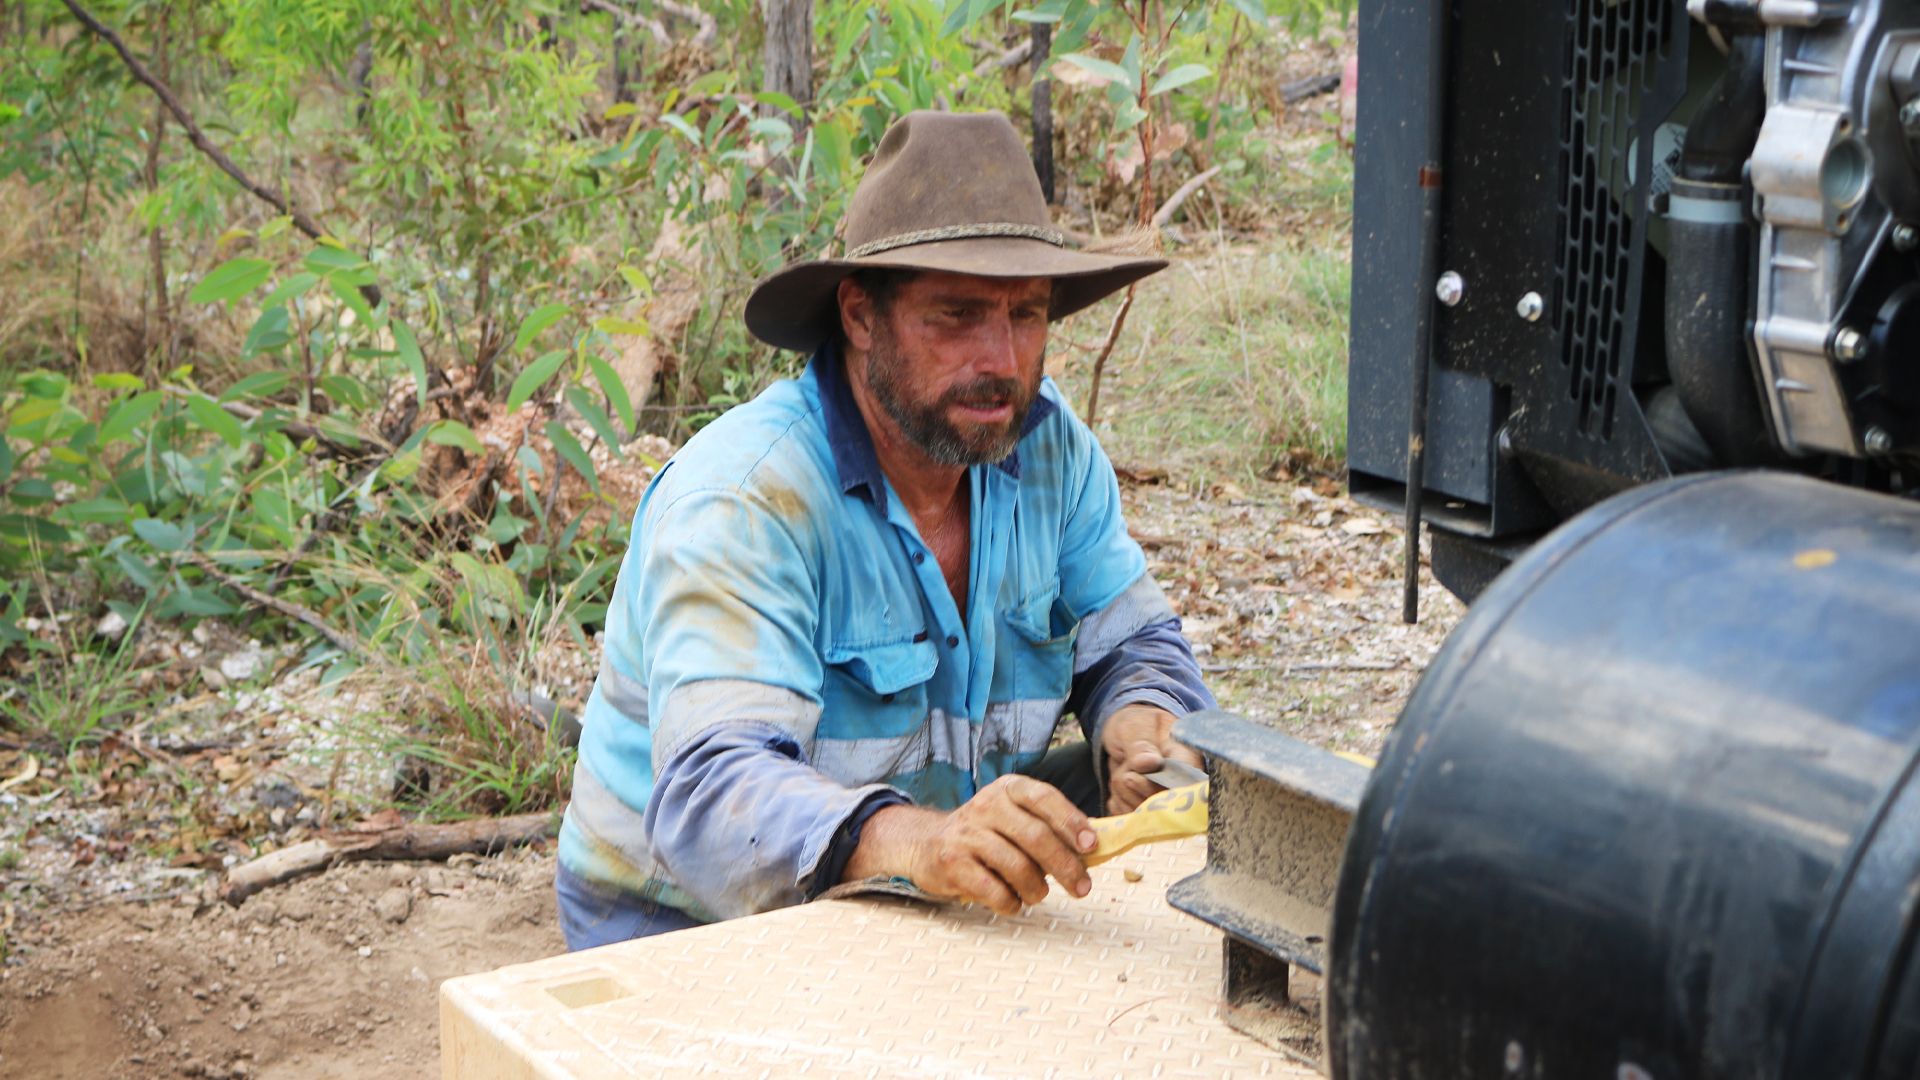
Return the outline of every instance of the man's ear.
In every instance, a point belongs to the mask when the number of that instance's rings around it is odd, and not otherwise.
[[[871,296],[852,277],[841,279],[837,286],[836,299],[841,323],[847,342],[851,348],[864,352],[870,349],[873,338],[874,322],[879,317]]]

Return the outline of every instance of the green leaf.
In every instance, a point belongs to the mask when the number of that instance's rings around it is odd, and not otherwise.
[[[569,355],[566,350],[555,350],[538,358],[517,376],[511,387],[505,408],[508,413],[516,411],[538,391],[558,370]]]
[[[259,239],[264,240],[271,239],[286,231],[292,224],[292,219],[290,215],[281,215],[266,222],[260,229],[258,233]]]
[[[584,388],[577,386],[569,386],[564,393],[565,400],[585,418],[603,443],[618,457],[621,440],[605,412]]]
[[[632,102],[622,101],[610,106],[602,116],[607,120],[614,120],[634,114],[638,112],[638,106]]]
[[[39,506],[53,500],[55,496],[54,488],[50,482],[40,477],[27,477],[16,483],[10,493],[10,500],[22,506]]]
[[[636,292],[650,297],[653,292],[653,286],[648,275],[638,268],[630,265],[623,264],[618,267],[618,272]]]
[[[453,446],[477,457],[485,456],[484,448],[473,431],[466,424],[452,420],[443,420],[433,425],[427,432],[426,441],[439,445]]]
[[[1115,120],[1114,129],[1116,133],[1130,130],[1146,119],[1148,114],[1134,99],[1128,98],[1119,103],[1115,110]]]
[[[588,454],[572,433],[557,421],[549,421],[543,429],[552,443],[558,455],[584,477],[596,494],[600,491],[596,471]]]
[[[323,376],[318,380],[319,388],[334,403],[355,411],[364,411],[375,405],[375,399],[364,382],[344,374],[336,373]]]
[[[51,521],[31,516],[7,514],[0,516],[0,538],[21,544],[30,542],[44,544],[66,544],[72,536],[65,528]]]
[[[322,280],[320,275],[305,270],[285,279],[271,291],[263,302],[263,307],[270,308],[285,304],[303,295]]]
[[[271,274],[274,265],[266,259],[242,257],[230,260],[213,270],[191,289],[188,299],[190,303],[203,304],[231,301],[250,292],[265,282]]]
[[[329,287],[335,294],[356,316],[356,325],[364,331],[370,331],[378,328],[380,322],[361,294],[358,287],[340,277],[336,276],[328,279]]]
[[[516,334],[513,346],[514,352],[523,349],[544,331],[569,313],[571,309],[568,305],[556,303],[539,306],[523,320]]]
[[[242,349],[243,357],[252,357],[264,352],[281,348],[292,340],[289,312],[283,304],[265,308],[249,332]]]
[[[769,141],[780,144],[791,143],[794,134],[792,127],[785,120],[769,117],[763,117],[751,121],[748,126],[751,132]]]
[[[369,265],[365,258],[337,244],[321,244],[310,250],[304,261],[305,266],[312,272],[323,277],[344,273],[350,274],[367,270]]]
[[[98,440],[102,446],[129,437],[154,414],[164,399],[161,391],[147,391],[121,401],[114,406],[100,426]]]
[[[132,523],[132,532],[158,550],[171,553],[183,550],[191,538],[190,533],[179,525],[153,518],[139,518]]]
[[[424,358],[416,337],[406,323],[395,318],[389,324],[395,340],[397,352],[415,381],[418,406],[422,412],[427,408],[428,375]]]
[[[1149,96],[1158,96],[1177,88],[1210,77],[1212,73],[1206,66],[1198,64],[1186,64],[1175,68],[1161,76],[1149,90]]]
[[[292,382],[293,375],[287,371],[267,370],[246,376],[232,384],[218,399],[222,403],[241,400],[251,397],[269,397],[283,389]]]
[[[72,503],[62,509],[62,513],[72,521],[84,523],[120,523],[126,521],[132,510],[128,503],[118,498],[108,496]]]
[[[65,376],[55,372],[35,371],[20,377],[20,384],[29,396],[46,401],[64,401],[72,385]]]
[[[239,449],[246,439],[242,424],[218,404],[203,394],[196,394],[185,400],[188,411],[200,427],[218,436],[232,448]]]
[[[588,356],[588,365],[611,406],[627,432],[633,432],[637,427],[635,412],[629,393],[621,380],[608,362],[598,356]]]
[[[609,335],[646,336],[650,334],[650,325],[643,319],[628,319],[611,316],[604,316],[595,320],[592,325],[597,330]]]
[[[678,114],[668,112],[663,114],[661,118],[663,122],[680,134],[696,147],[701,145],[701,136],[698,130]]]
[[[1232,6],[1257,24],[1264,24],[1268,16],[1263,0],[1227,0]]]
[[[1138,81],[1118,64],[1085,54],[1073,53],[1059,57],[1059,62],[1069,64],[1126,88],[1130,91],[1137,93]]]
[[[136,375],[115,372],[96,375],[92,377],[92,383],[96,388],[110,391],[131,390],[137,391],[143,388],[144,382]]]
[[[941,37],[953,37],[998,5],[1001,0],[948,0],[952,4],[940,32]]]
[[[796,118],[804,118],[804,112],[795,100],[788,95],[775,91],[760,91],[752,95],[755,101],[778,109]]]

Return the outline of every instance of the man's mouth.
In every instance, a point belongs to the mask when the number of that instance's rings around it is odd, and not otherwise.
[[[967,419],[978,422],[987,423],[1003,422],[1011,417],[1013,405],[1012,396],[1002,395],[962,400],[955,404],[955,408]]]

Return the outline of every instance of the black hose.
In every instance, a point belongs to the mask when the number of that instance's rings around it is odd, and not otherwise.
[[[1681,405],[1721,467],[1777,463],[1782,459],[1759,393],[1748,337],[1752,234],[1743,175],[1765,115],[1763,34],[1743,33],[1732,39],[1726,70],[1692,120],[1684,140],[1680,164],[1669,195],[1665,328],[1668,365]]]
[[[1766,110],[1764,82],[1765,66],[1765,36],[1758,33],[1741,33],[1731,40],[1726,70],[1703,101],[1685,135],[1678,175],[1697,182],[1738,185],[1742,182],[1744,167],[1752,154]]]

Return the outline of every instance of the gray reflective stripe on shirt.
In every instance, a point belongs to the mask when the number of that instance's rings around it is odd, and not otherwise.
[[[649,721],[649,701],[647,687],[638,680],[618,671],[610,657],[603,657],[597,681],[602,701],[626,718],[646,726]]]
[[[654,729],[653,761],[656,772],[694,737],[717,726],[757,722],[789,733],[810,758],[822,706],[795,691],[774,685],[742,679],[708,679],[685,684],[668,695]]]
[[[1080,624],[1075,645],[1074,674],[1078,676],[1097,663],[1115,648],[1147,626],[1176,617],[1162,590],[1148,572],[1139,577],[1108,605],[1084,618]]]
[[[808,762],[826,776],[849,786],[879,783],[935,765],[947,765],[971,775],[988,754],[1045,751],[1065,704],[1064,698],[990,703],[982,722],[976,747],[973,727],[965,716],[955,716],[940,709],[931,710],[925,722],[911,733],[897,737],[851,739],[817,738]]]
[[[979,754],[982,759],[994,753],[1023,754],[1047,750],[1065,705],[1065,699],[1034,699],[990,704],[986,712]]]

